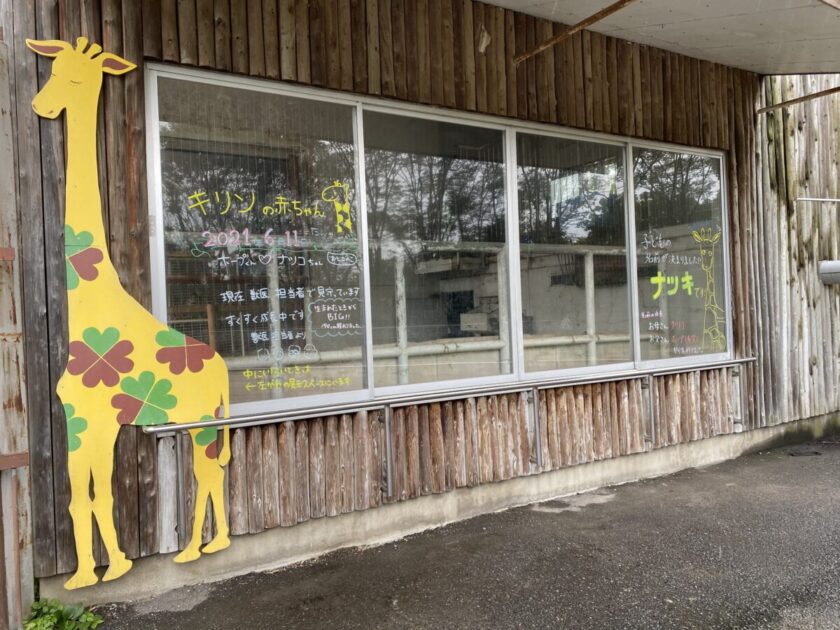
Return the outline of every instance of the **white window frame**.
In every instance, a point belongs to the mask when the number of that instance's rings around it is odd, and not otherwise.
[[[642,360],[640,346],[635,353],[637,369],[656,369],[686,366],[687,369],[708,363],[730,360],[734,357],[732,325],[731,292],[729,226],[728,205],[728,185],[726,173],[726,161],[724,152],[656,142],[633,141],[628,143],[627,159],[630,181],[634,191],[633,149],[638,148],[696,155],[718,159],[720,164],[721,214],[722,247],[724,267],[726,332],[727,351],[719,353],[707,353],[683,357],[674,357],[663,359]],[[632,271],[634,287],[635,315],[635,327],[639,344],[641,335],[638,306],[637,242],[635,231],[635,194],[630,194],[628,199],[633,232],[633,237],[630,243],[632,247]]]
[[[316,409],[325,406],[368,402],[427,393],[439,399],[442,393],[453,397],[491,391],[493,387],[517,385],[523,388],[571,383],[602,375],[604,381],[641,376],[657,369],[685,367],[686,371],[734,359],[727,185],[725,152],[668,143],[642,141],[615,135],[389,100],[218,72],[150,62],[145,68],[147,173],[149,209],[150,270],[153,314],[162,321],[167,321],[167,284],[166,280],[158,99],[158,78],[169,78],[344,105],[354,108],[353,125],[359,234],[363,268],[361,289],[365,330],[361,353],[367,385],[351,392],[311,395],[232,404],[232,414],[239,415]],[[435,382],[379,387],[374,383],[372,325],[369,305],[370,287],[364,147],[364,111],[369,111],[497,130],[502,133],[506,215],[506,235],[507,277],[499,280],[507,283],[511,372],[497,376],[459,379],[453,382]],[[527,373],[524,368],[524,337],[521,314],[519,219],[516,133],[524,133],[619,146],[624,148],[624,197],[629,299],[628,303],[632,357],[631,361]],[[727,352],[657,360],[641,360],[633,175],[633,150],[637,147],[707,156],[719,159],[721,167],[721,200],[727,339]]]
[[[369,103],[361,102],[359,107],[360,117],[363,118],[365,112],[371,112],[467,126],[498,131],[501,135],[502,155],[507,156],[507,141],[506,127],[495,119],[491,124],[468,119],[455,119],[439,110],[425,111],[421,115],[406,108],[393,108],[379,102]],[[516,354],[514,342],[513,318],[509,314],[507,336],[511,343],[511,372],[492,376],[458,379],[458,387],[476,387],[509,384],[517,381],[513,358]],[[500,282],[506,282],[508,298],[506,306],[512,315],[513,310],[510,269],[512,256],[508,233],[510,219],[509,204],[511,194],[517,195],[515,189],[511,192],[507,180],[507,163],[506,158],[502,163],[505,185],[504,195],[506,214],[506,241],[502,246],[503,253],[507,257],[506,266],[508,270],[507,278],[500,278]],[[374,395],[379,396],[391,396],[408,393],[439,392],[441,385],[441,380],[420,383],[379,387],[374,382]],[[365,218],[367,214],[366,185],[363,192],[360,188],[360,199],[363,203]],[[369,243],[366,238],[364,246],[367,251]],[[370,344],[372,353],[373,341],[371,337]],[[500,339],[504,338],[500,330]],[[365,275],[369,278],[367,269]],[[361,153],[364,155],[364,146]]]
[[[627,288],[629,298],[628,303],[629,338],[631,351],[631,356],[628,360],[589,366],[579,366],[554,370],[524,372],[524,334],[520,318],[519,329],[522,338],[517,352],[522,358],[522,379],[549,379],[560,374],[570,374],[576,377],[581,377],[633,370],[638,367],[636,348],[638,333],[637,327],[633,325],[635,312],[632,308],[632,297],[634,288],[632,283],[634,268],[630,261],[631,251],[631,234],[628,230],[628,225],[631,220],[628,177],[625,171],[623,185],[623,192],[628,283]],[[618,140],[614,137],[587,137],[588,134],[576,134],[568,133],[564,130],[537,124],[513,125],[514,134],[523,134],[594,143],[622,148],[624,153],[623,160],[624,171],[627,170],[627,141]],[[511,214],[516,223],[515,230],[518,268],[520,242],[519,233],[519,216],[518,195],[515,191]],[[516,153],[516,144],[514,138],[514,153],[511,171],[513,180],[518,192],[518,157]],[[517,268],[515,291],[521,297],[520,274]],[[517,316],[521,318],[521,309]]]

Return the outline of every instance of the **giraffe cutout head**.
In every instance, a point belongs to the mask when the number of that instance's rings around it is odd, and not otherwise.
[[[710,228],[702,228],[701,230],[692,232],[693,239],[701,246],[700,252],[701,254],[701,266],[704,271],[708,273],[712,272],[714,268],[714,250],[721,237],[721,230],[714,231]]]
[[[79,36],[75,46],[60,40],[26,40],[27,46],[37,54],[54,59],[49,80],[33,99],[32,106],[37,115],[53,120],[65,109],[70,110],[77,106],[95,104],[98,100],[102,83],[103,73],[118,75],[124,74],[134,69],[136,65],[108,52],[102,52],[102,47],[94,43],[89,46],[87,38]]]

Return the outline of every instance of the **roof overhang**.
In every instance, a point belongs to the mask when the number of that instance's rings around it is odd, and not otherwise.
[[[593,31],[701,59],[764,74],[788,74],[840,72],[840,0],[636,0],[616,13],[589,27]],[[610,4],[611,0],[489,0],[492,4],[565,24],[575,24]]]

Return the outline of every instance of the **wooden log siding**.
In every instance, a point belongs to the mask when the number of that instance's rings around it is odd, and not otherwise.
[[[395,487],[391,497],[382,496],[386,465],[383,415],[362,413],[232,431],[232,460],[227,479],[232,534],[243,534],[477,484],[537,473],[537,460],[549,470],[732,431],[736,418],[749,428],[837,409],[836,375],[838,304],[815,280],[814,260],[837,256],[837,220],[830,209],[793,204],[799,182],[809,178],[806,190],[835,193],[836,172],[815,173],[804,148],[816,145],[833,160],[829,143],[818,144],[831,128],[817,102],[803,106],[809,120],[823,120],[824,131],[798,130],[799,119],[777,111],[762,129],[761,167],[756,164],[754,125],[760,78],[753,74],[589,32],[581,32],[546,54],[515,67],[510,58],[560,29],[560,25],[469,0],[262,0],[36,1],[0,0],[0,37],[10,43],[17,148],[16,191],[26,247],[21,249],[27,338],[41,341],[27,346],[36,576],[68,572],[75,566],[68,507],[64,417],[54,391],[64,358],[38,349],[66,347],[62,247],[64,139],[61,125],[37,119],[29,104],[50,67],[24,47],[25,37],[73,39],[83,33],[140,66],[120,80],[106,79],[100,131],[100,175],[112,255],[126,287],[144,305],[150,304],[143,61],[156,60],[581,128],[727,151],[735,350],[739,357],[760,356],[759,364],[739,368],[744,410],[732,400],[732,375],[723,370],[655,378],[647,389],[645,379],[543,391],[534,405],[538,424],[524,393],[397,409],[393,417]],[[118,532],[130,557],[173,551],[184,544],[176,529],[175,439],[155,440],[129,428],[121,433],[116,478]],[[762,102],[789,97],[805,86],[789,82],[766,84]]]
[[[751,229],[763,235],[754,253],[760,299],[755,302],[755,318],[763,324],[755,330],[757,347],[766,356],[755,376],[759,383],[755,403],[770,424],[794,418],[815,416],[836,411],[840,405],[840,391],[837,386],[840,355],[840,293],[837,288],[822,285],[818,276],[819,260],[840,259],[840,203],[796,201],[801,197],[837,199],[840,195],[838,155],[840,144],[840,97],[832,95],[770,112],[759,118],[757,206]],[[773,77],[764,79],[760,105],[767,106],[840,85],[838,75]]]

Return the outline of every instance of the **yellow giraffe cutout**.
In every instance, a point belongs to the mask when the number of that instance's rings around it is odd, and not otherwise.
[[[341,234],[345,231],[351,234],[353,229],[350,211],[349,192],[349,184],[335,181],[332,185],[322,190],[322,200],[333,203],[336,216],[336,233]]]
[[[710,228],[692,232],[693,239],[700,245],[701,261],[701,267],[705,273],[706,279],[706,286],[696,292],[704,299],[704,325],[703,350],[710,349],[721,351],[726,349],[726,338],[722,329],[725,318],[725,314],[722,308],[718,305],[715,284],[715,248],[721,237],[721,231],[714,232]]]
[[[133,565],[120,548],[113,517],[112,479],[115,443],[121,425],[148,425],[228,417],[229,375],[224,360],[208,346],[186,336],[156,319],[124,290],[108,255],[98,184],[96,141],[97,110],[104,73],[121,76],[137,66],[80,37],[75,46],[59,40],[27,41],[28,47],[39,55],[53,58],[51,77],[32,101],[33,110],[40,116],[53,120],[66,110],[67,136],[65,247],[69,335],[69,360],[56,389],[66,414],[68,442],[68,465],[71,490],[70,508],[78,563],[76,572],[64,585],[69,590],[97,583],[92,547],[92,522],[95,517],[110,560],[104,580],[113,580],[125,574]],[[190,429],[193,446],[193,469],[198,486],[191,540],[174,561],[187,562],[230,545],[223,496],[224,468],[230,457],[228,429],[226,425],[221,453],[217,428]],[[212,501],[217,529],[215,538],[200,550],[208,497]]]

